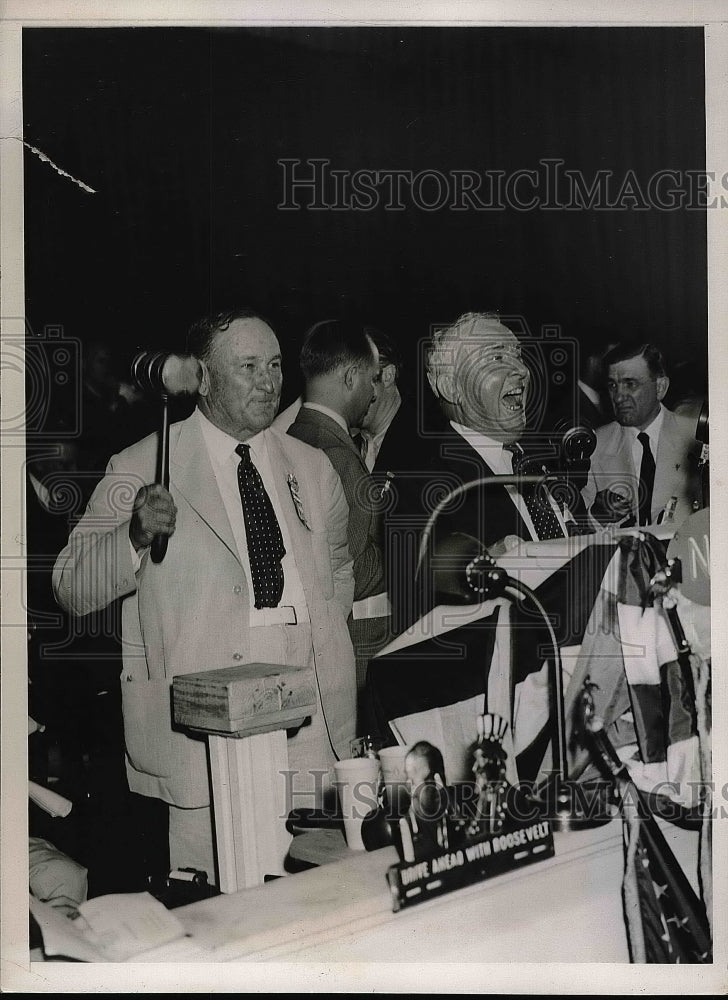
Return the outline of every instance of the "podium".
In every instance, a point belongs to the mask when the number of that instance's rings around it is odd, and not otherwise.
[[[173,716],[177,724],[207,737],[211,772],[213,813],[221,893],[231,893],[261,884],[267,874],[281,874],[291,837],[285,829],[286,801],[284,772],[288,770],[287,729],[294,728],[316,712],[314,668],[251,663],[174,677],[172,688]]]

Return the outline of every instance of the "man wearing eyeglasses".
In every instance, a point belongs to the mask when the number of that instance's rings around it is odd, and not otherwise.
[[[607,389],[617,420],[597,429],[597,445],[592,457],[588,481],[582,492],[586,506],[595,525],[656,525],[668,518],[678,525],[696,508],[703,506],[698,465],[700,446],[695,437],[696,423],[669,410],[661,403],[670,385],[661,351],[651,343],[637,346],[618,345],[603,358]]]

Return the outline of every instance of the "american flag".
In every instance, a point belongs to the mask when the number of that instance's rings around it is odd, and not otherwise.
[[[625,870],[623,884],[623,902],[632,963],[712,963],[711,935],[705,904],[695,891],[672,852],[646,802],[646,798],[635,785],[605,732],[603,720],[594,713],[593,686],[588,680],[584,687],[582,705],[583,717],[582,730],[589,735],[591,746],[602,766],[611,776],[619,792],[625,842]]]
[[[637,799],[639,793],[632,782],[623,791],[623,816],[626,854],[623,895],[631,958],[634,963],[712,963],[712,947],[705,906],[693,889],[671,851],[653,817],[641,813],[631,795]]]

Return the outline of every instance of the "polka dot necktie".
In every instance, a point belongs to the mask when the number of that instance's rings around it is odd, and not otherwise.
[[[535,484],[525,484],[518,488],[524,500],[538,539],[545,540],[564,537],[565,533],[556,515],[551,502],[551,496],[545,482]],[[504,449],[510,452],[516,457],[522,457],[524,453],[519,443],[504,445]]]
[[[269,496],[250,455],[250,445],[240,443],[235,450],[241,459],[237,473],[242,505],[256,608],[277,607],[283,592],[284,577],[281,561],[285,553],[280,527]]]
[[[651,525],[651,511],[653,490],[655,474],[655,461],[650,446],[649,436],[645,432],[641,432],[636,436],[643,449],[643,454],[640,469],[639,500],[639,525]]]

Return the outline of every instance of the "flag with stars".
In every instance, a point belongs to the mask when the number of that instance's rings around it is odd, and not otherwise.
[[[631,959],[636,963],[712,963],[711,937],[704,904],[695,892],[665,840],[654,817],[650,815],[636,786],[630,782],[623,789],[622,809],[624,824],[626,860],[623,893]]]
[[[704,896],[698,895],[675,857],[647,803],[647,796],[638,789],[607,734],[604,719],[598,712],[594,694],[598,686],[587,676],[575,707],[577,725],[580,736],[604,775],[610,775],[618,793],[625,843],[625,869],[623,881],[623,903],[631,959],[632,963],[691,964],[712,963],[712,942]]]

